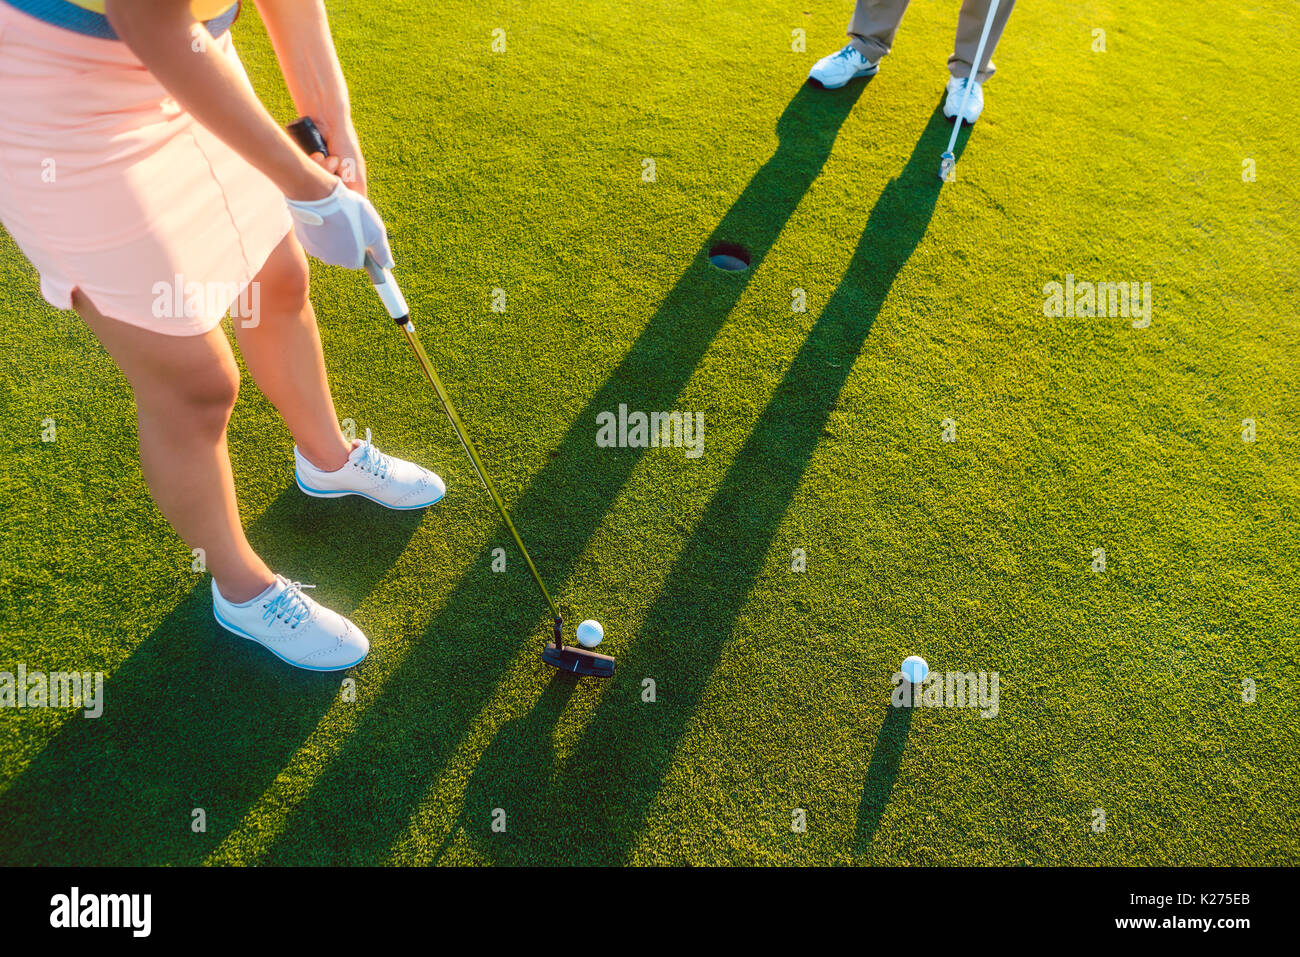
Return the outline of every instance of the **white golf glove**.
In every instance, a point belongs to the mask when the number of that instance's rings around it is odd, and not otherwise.
[[[285,200],[293,218],[295,232],[304,249],[311,255],[327,263],[350,268],[362,268],[366,251],[370,252],[381,267],[392,268],[394,263],[384,223],[370,202],[356,191],[350,189],[340,180],[332,194],[324,199],[315,201]]]

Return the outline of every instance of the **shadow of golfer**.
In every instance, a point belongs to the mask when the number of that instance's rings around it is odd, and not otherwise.
[[[896,277],[923,238],[942,187],[936,172],[950,129],[937,107],[903,171],[885,187],[872,210],[846,273],[757,422],[683,549],[631,648],[620,648],[619,668],[561,773],[555,775],[541,804],[548,809],[536,832],[526,836],[531,861],[582,865],[613,864],[625,861],[749,594],[847,378]],[[646,676],[655,680],[657,702],[643,704],[638,693]],[[510,802],[510,781],[501,781],[494,794]],[[583,840],[574,841],[571,824],[581,819]],[[516,747],[535,748],[536,744],[516,741]],[[537,802],[530,781],[528,802]],[[879,774],[887,774],[890,765],[882,762]],[[898,728],[889,724],[890,742]],[[540,723],[528,726],[549,733]]]
[[[672,409],[693,372],[828,157],[839,131],[865,84],[828,93],[802,84],[777,121],[778,148],[754,176],[674,285],[620,363],[573,422],[554,454],[519,497],[511,512],[544,578],[560,595],[575,563],[645,451],[637,448],[608,450],[598,470],[590,467],[597,415],[625,403],[633,409]],[[486,547],[456,586],[418,643],[386,684],[383,701],[371,706],[267,851],[265,863],[324,862],[367,863],[382,859],[491,695],[524,636],[539,643],[538,597],[519,560],[511,577],[491,573],[490,549]],[[708,262],[707,250],[723,239],[747,244],[753,264],[745,273],[723,274]],[[347,846],[341,846],[333,824],[338,813],[351,813]]]
[[[886,706],[884,716],[870,760],[858,813],[854,847],[856,853],[861,854],[867,851],[877,830],[898,775],[909,732],[914,707],[895,707],[891,703]]]
[[[215,849],[282,770],[334,700],[347,673],[313,673],[286,667],[267,650],[218,628],[212,617],[209,584],[206,575],[104,683],[104,714],[92,720],[75,713],[0,798],[0,864],[79,865],[198,864]],[[283,491],[249,529],[249,539],[273,568],[321,584],[321,599],[345,615],[363,601],[401,553],[420,521],[419,514],[397,513],[375,522],[374,505],[357,499],[314,500],[292,487]],[[193,833],[190,815],[196,807],[205,811],[207,832]]]

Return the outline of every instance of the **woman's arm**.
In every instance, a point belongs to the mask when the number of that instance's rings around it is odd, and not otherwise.
[[[283,74],[299,115],[311,117],[329,144],[331,156],[324,162],[327,169],[338,174],[349,186],[364,195],[366,191],[366,169],[352,121],[348,90],[335,52],[323,0],[255,0],[267,29]]]
[[[338,183],[336,177],[303,154],[275,121],[202,27],[191,15],[189,0],[106,0],[106,14],[114,30],[181,107],[272,180],[290,200],[319,200],[329,195]]]

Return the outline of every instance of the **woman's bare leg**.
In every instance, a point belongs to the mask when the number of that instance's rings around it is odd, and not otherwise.
[[[342,435],[330,392],[315,316],[309,298],[309,274],[306,256],[291,232],[271,255],[256,278],[258,310],[250,321],[235,316],[234,327],[244,361],[259,389],[279,411],[293,435],[300,452],[316,467],[329,472],[345,466],[352,446]]]
[[[241,525],[226,442],[226,426],[239,389],[239,372],[229,344],[220,326],[201,336],[166,336],[102,316],[78,289],[73,296],[74,307],[99,339],[133,387],[136,401],[141,465],[156,505],[188,546],[204,548],[206,564],[223,596],[236,604],[256,597],[274,581],[274,576],[249,545]]]

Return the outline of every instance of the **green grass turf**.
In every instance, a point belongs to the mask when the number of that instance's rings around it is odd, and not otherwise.
[[[61,711],[0,711],[0,863],[588,863],[1227,864],[1300,862],[1296,744],[1300,380],[1293,68],[1300,30],[1286,0],[1209,12],[1168,1],[1023,4],[1012,16],[983,118],[965,143],[954,184],[934,177],[949,130],[938,110],[957,5],[917,0],[877,78],[832,94],[801,85],[812,61],[841,44],[850,4],[544,3],[362,3],[330,4],[374,185],[426,343],[566,614],[603,619],[618,677],[574,685],[538,663],[546,612],[416,367],[360,276],[317,266],[313,281],[338,408],[390,451],[436,466],[451,492],[428,514],[390,514],[361,501],[309,501],[293,488],[288,433],[247,377],[229,434],[243,511],[256,547],[373,636],[351,703],[340,698],[340,677],[293,672],[213,627],[204,578],[149,501],[135,458],[132,404],[123,380],[78,321],[41,303],[32,270],[6,237],[0,246],[3,517],[0,667],[107,672],[107,712],[94,722]],[[888,707],[890,674],[913,652],[941,671],[1000,673],[1000,713]],[[703,413],[707,453],[596,449],[595,415],[618,407]],[[1152,283],[1153,324],[1140,330],[1122,318],[1045,318],[1043,285],[1066,276]],[[252,10],[234,31],[256,84],[281,120],[294,115]],[[746,243],[756,265],[742,276],[719,273],[702,256],[714,238]],[[489,570],[495,547],[509,550],[507,573]],[[57,420],[57,443],[39,441],[44,418]],[[192,809],[206,810],[207,832],[191,832]],[[508,294],[504,315],[489,308],[494,287]],[[792,312],[792,289],[806,290],[808,311]]]

